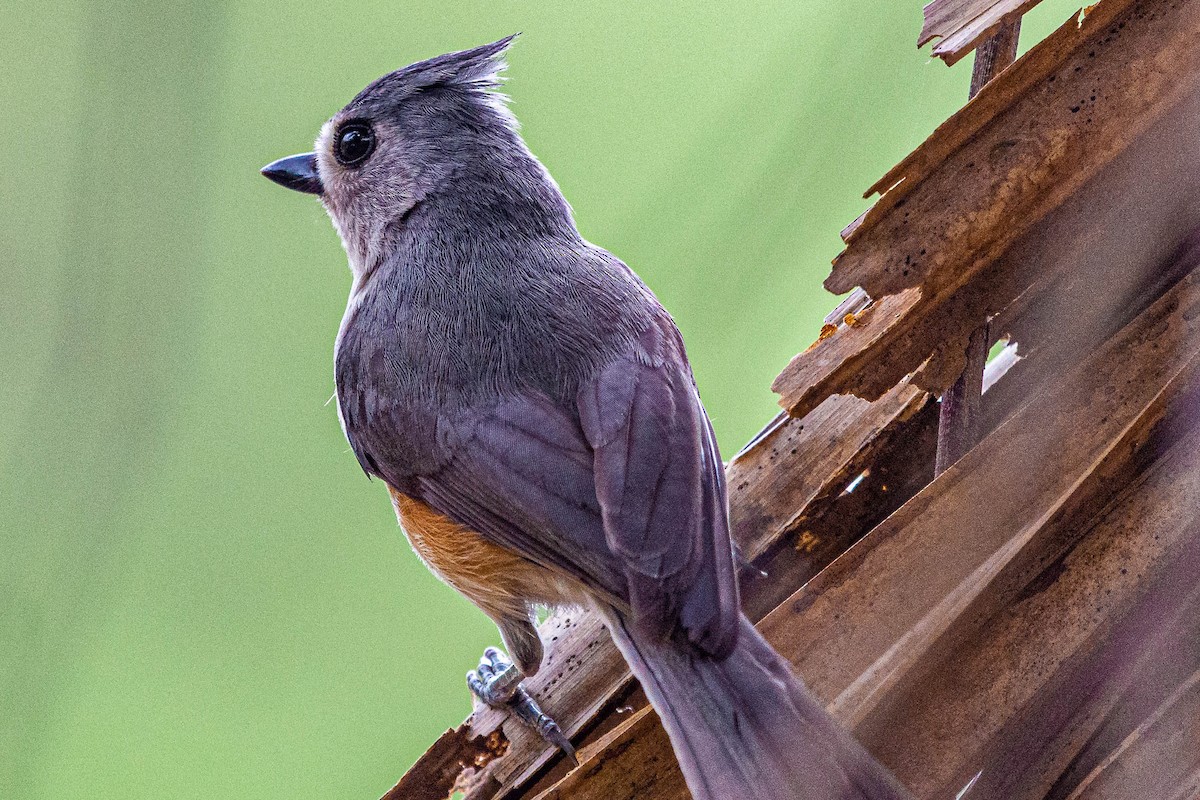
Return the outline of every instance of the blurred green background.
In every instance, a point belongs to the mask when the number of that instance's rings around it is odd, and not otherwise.
[[[483,2],[191,3],[115,0],[22,4],[3,0],[0,95],[0,368],[4,392],[0,428],[0,798],[374,798],[387,789],[441,731],[458,723],[471,707],[462,676],[496,635],[484,617],[429,575],[407,548],[380,483],[367,481],[347,449],[332,404],[331,349],[350,281],[343,253],[318,201],[273,187],[256,173],[270,159],[308,149],[321,123],[372,78],[414,60],[524,31],[510,57],[508,91],[529,143],[558,179],[586,237],[614,251],[639,271],[679,321],[726,456],[736,451],[776,410],[768,384],[793,353],[809,344],[835,300],[820,289],[841,228],[866,207],[860,192],[964,102],[970,62],[950,70],[914,49],[921,18],[919,0],[706,4]],[[1026,20],[1026,46],[1064,19],[1077,2],[1050,2]]]

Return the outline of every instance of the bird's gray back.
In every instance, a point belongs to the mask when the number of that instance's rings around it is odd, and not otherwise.
[[[569,407],[578,385],[627,350],[656,316],[667,314],[640,280],[619,259],[573,235],[541,231],[517,236],[509,219],[491,227],[468,209],[446,208],[434,201],[417,208],[396,232],[394,256],[365,279],[342,326],[336,356],[338,401],[346,433],[364,468],[393,482],[435,469],[453,451],[454,443],[437,439],[437,421],[467,409],[488,405],[519,392],[539,392]]]

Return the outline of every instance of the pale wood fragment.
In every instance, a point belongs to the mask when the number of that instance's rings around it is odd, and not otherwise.
[[[1041,0],[934,0],[924,7],[924,23],[918,39],[918,48],[937,37],[941,40],[933,49],[933,54],[951,65],[973,50],[985,39],[995,33],[996,29],[1006,22],[1015,19],[1035,6]]]

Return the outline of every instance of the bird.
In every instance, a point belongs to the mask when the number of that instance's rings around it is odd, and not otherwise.
[[[559,186],[524,142],[500,84],[513,37],[417,62],[373,81],[322,126],[313,151],[277,160],[261,172],[284,187],[319,196],[346,250],[353,282],[335,345],[334,369],[339,420],[362,470],[386,484],[401,527],[427,567],[491,618],[521,676],[535,675],[544,656],[535,618],[538,607],[585,607],[598,613],[665,727],[689,790],[696,800],[763,798],[806,800],[884,800],[909,796],[903,786],[835,721],[741,611],[723,463],[675,322],[645,283],[620,259],[583,238]],[[487,701],[493,670],[481,670],[473,689]]]

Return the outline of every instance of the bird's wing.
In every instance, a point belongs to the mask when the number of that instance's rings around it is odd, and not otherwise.
[[[619,566],[605,544],[602,518],[594,487],[592,453],[573,417],[542,394],[526,393],[511,396],[484,411],[470,410],[437,421],[444,441],[453,442],[453,452],[441,470],[415,478],[414,492],[436,510],[502,546],[572,578],[607,600],[625,605],[626,591]]]
[[[711,426],[699,399],[678,331],[665,314],[643,334],[631,354],[607,367],[578,394],[581,425],[594,454],[595,487],[603,516],[607,543],[624,568],[635,623],[669,636],[679,629],[688,640],[717,656],[733,650],[740,612],[734,573],[723,466]]]
[[[666,637],[681,632],[700,648],[717,655],[731,651],[736,637],[738,610],[722,466],[713,434],[696,392],[677,330],[664,314],[631,349],[581,386],[572,409],[541,395],[525,393],[510,397],[484,412],[470,413],[439,422],[457,445],[445,468],[417,480],[420,498],[440,512],[536,562],[569,575],[603,597],[630,609],[635,623]]]

